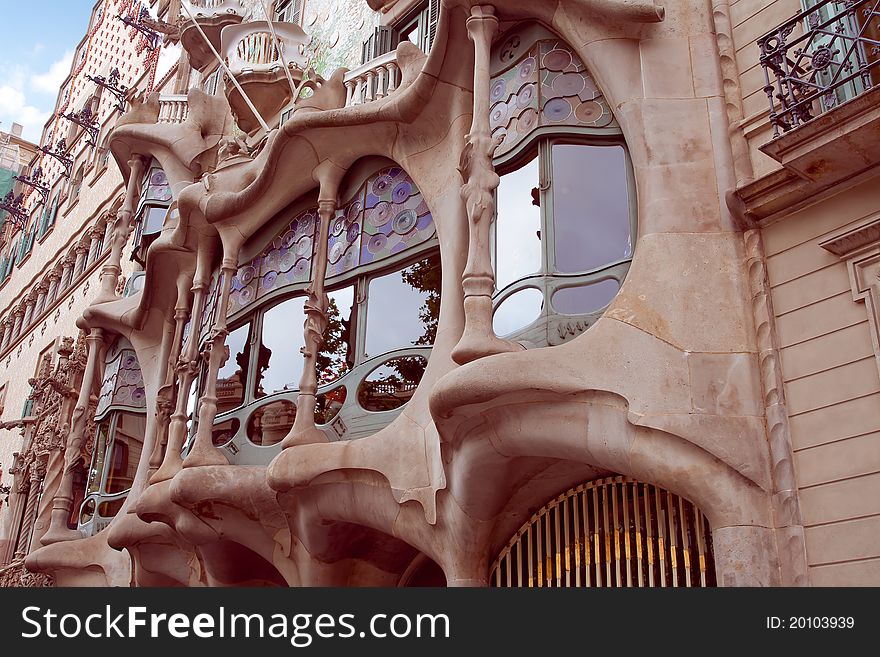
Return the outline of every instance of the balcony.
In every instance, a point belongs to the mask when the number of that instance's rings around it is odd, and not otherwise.
[[[386,97],[395,91],[399,83],[399,70],[396,51],[393,51],[372,60],[349,72],[345,75],[344,82],[346,89],[346,107],[373,101]]]
[[[761,64],[764,70],[773,138],[759,149],[783,166],[736,190],[744,211],[754,222],[769,221],[822,194],[874,175],[880,162],[880,144],[876,139],[880,123],[880,0],[821,0],[758,40]]]
[[[880,82],[880,0],[821,0],[758,40],[760,60],[765,76],[765,89],[770,105],[770,120],[775,138],[808,122],[820,115],[863,93]]]
[[[274,117],[293,100],[287,76],[288,72],[296,85],[302,80],[306,59],[304,51],[310,37],[297,25],[290,23],[275,23],[274,28],[277,45],[268,23],[264,21],[255,21],[244,24],[227,26],[222,32],[220,55],[226,58],[230,71],[250,99],[261,116],[267,119]],[[240,128],[252,135],[260,129],[259,122],[235,86],[227,82],[226,95]]]
[[[183,4],[204,32],[213,47],[219,51],[222,31],[225,27],[241,23],[246,13],[239,0],[181,0]],[[183,10],[180,26],[180,39],[182,47],[187,51],[192,67],[202,72],[216,61],[200,32],[189,19],[189,15]]]
[[[188,100],[186,95],[163,95],[160,96],[159,105],[160,105],[158,123],[163,124],[181,124],[186,120],[188,113]]]

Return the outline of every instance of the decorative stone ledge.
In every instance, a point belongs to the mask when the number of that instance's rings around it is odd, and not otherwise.
[[[880,141],[876,138],[880,130],[880,88],[874,88],[805,124],[760,147],[762,151],[783,165],[783,169],[772,172],[738,188],[735,194],[742,206],[741,210],[750,223],[763,225],[816,199],[821,195],[835,192],[839,186],[849,186],[875,173],[880,160]]]

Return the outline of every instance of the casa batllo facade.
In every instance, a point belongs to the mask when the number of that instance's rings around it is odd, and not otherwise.
[[[38,235],[4,280],[0,381],[5,391],[2,444],[8,499],[0,513],[0,576],[6,585],[223,586],[740,586],[877,585],[880,581],[880,344],[877,313],[880,250],[878,60],[880,1],[496,0],[313,0],[267,3],[226,0],[175,0],[143,6],[102,0],[42,142],[45,204],[38,188],[20,207],[19,240]],[[103,78],[82,83],[80,66]]]

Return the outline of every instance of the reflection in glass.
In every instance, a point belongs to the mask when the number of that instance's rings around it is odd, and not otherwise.
[[[346,374],[353,367],[355,360],[355,336],[352,330],[355,312],[354,293],[354,287],[350,286],[339,290],[329,292],[328,323],[323,336],[323,344],[319,352],[317,359],[318,383],[323,384],[336,380]]]
[[[104,490],[108,493],[116,493],[130,489],[139,463],[142,450],[146,424],[146,415],[121,412],[117,418],[112,440],[112,451]]]
[[[241,422],[236,418],[231,419],[215,424],[212,433],[212,441],[215,446],[223,446],[230,442],[238,431]]]
[[[125,498],[122,499],[104,502],[98,507],[98,512],[101,517],[106,518],[113,518],[121,509],[125,501]]]
[[[509,335],[527,326],[539,317],[543,308],[543,294],[535,288],[526,288],[517,292],[502,302],[495,312],[493,318],[493,327],[496,335],[501,336]]]
[[[80,522],[83,524],[88,523],[93,517],[96,510],[96,504],[94,499],[88,499],[83,505],[81,509],[80,516]]]
[[[536,205],[539,182],[539,161],[536,157],[519,169],[502,176],[497,192],[496,248],[496,286],[499,291],[519,278],[538,272],[541,267],[541,231],[540,208]]]
[[[281,399],[270,403],[255,410],[248,419],[247,430],[248,439],[254,444],[265,446],[273,445],[283,440],[293,425],[296,413],[295,405],[290,401]]]
[[[631,253],[630,218],[625,155],[623,146],[598,146],[556,143],[552,145],[552,191],[555,240],[556,270],[560,272],[582,272],[629,257]]]
[[[259,398],[282,390],[294,390],[298,388],[303,368],[302,354],[300,350],[304,345],[302,328],[305,318],[304,309],[305,297],[298,297],[284,301],[267,311],[263,317],[261,342],[255,390],[255,397]]]
[[[343,385],[326,393],[321,393],[316,396],[315,418],[315,423],[321,425],[330,423],[338,414],[344,404],[347,394],[347,390]]]
[[[400,348],[416,345],[432,345],[435,339],[440,308],[441,280],[440,257],[437,253],[400,271],[373,279],[369,284],[369,305],[366,332],[366,356],[374,356]]]
[[[372,371],[361,384],[358,391],[358,401],[362,408],[368,411],[386,411],[396,409],[407,403],[414,393],[424,373],[428,361],[420,356],[405,356],[392,359]]]
[[[226,339],[226,346],[228,350],[229,357],[219,370],[217,382],[218,412],[223,412],[240,406],[244,399],[245,386],[248,371],[250,350],[250,324],[248,323],[230,332]]]
[[[619,283],[613,279],[606,279],[595,283],[576,287],[560,289],[552,296],[552,307],[559,313],[573,315],[591,313],[603,309],[613,300],[619,289]]]
[[[92,466],[90,470],[87,489],[88,493],[98,492],[100,488],[104,467],[104,460],[107,447],[107,443],[112,415],[106,418],[99,423],[96,428],[96,435],[93,450]]]

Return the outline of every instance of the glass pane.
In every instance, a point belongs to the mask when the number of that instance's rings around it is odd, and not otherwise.
[[[339,387],[326,393],[317,394],[316,398],[315,417],[316,424],[327,424],[333,420],[338,414],[344,403],[348,392],[344,386]]]
[[[552,149],[552,190],[555,237],[556,269],[561,272],[576,272],[587,271],[631,256],[630,217],[625,154],[622,146],[594,146],[579,144],[553,144]]]
[[[80,512],[80,516],[79,521],[83,524],[88,523],[93,517],[95,513],[96,509],[96,504],[94,499],[88,499],[82,506]]]
[[[420,345],[432,345],[435,339],[440,308],[441,272],[439,255],[433,255],[402,270],[371,280],[369,284],[369,307],[366,331],[366,351],[368,357],[386,353],[395,349]]]
[[[140,458],[142,449],[146,424],[146,415],[126,413],[119,413],[112,441],[112,450],[105,489],[107,493],[123,492],[131,487]]]
[[[96,436],[93,451],[92,463],[89,475],[87,490],[90,493],[97,492],[99,489],[104,467],[104,462],[107,445],[107,441],[109,430],[109,426],[112,416],[111,415],[99,423],[96,428]]]
[[[392,359],[372,371],[361,384],[358,391],[358,402],[366,411],[384,411],[396,409],[404,405],[413,395],[424,373],[428,361],[420,356],[407,356]]]
[[[121,499],[107,502],[103,502],[98,509],[98,514],[103,518],[113,518],[121,509],[125,501],[125,497]]]
[[[296,413],[296,407],[291,401],[281,399],[265,405],[255,410],[248,420],[247,429],[247,435],[250,441],[257,445],[269,446],[280,442],[287,434],[293,425]]]
[[[249,364],[250,348],[250,324],[248,323],[230,332],[226,339],[226,346],[228,350],[229,357],[219,370],[217,384],[218,412],[221,413],[240,406],[243,402]]]
[[[240,422],[236,417],[231,419],[215,424],[212,433],[212,441],[215,446],[223,446],[230,442],[234,437],[240,426]]]
[[[317,358],[318,379],[320,384],[328,383],[341,377],[349,371],[354,364],[355,356],[355,333],[353,329],[354,309],[354,286],[344,288],[328,293],[329,300],[328,313],[328,324],[323,336],[324,342]]]
[[[552,305],[556,312],[571,315],[591,313],[603,309],[613,300],[619,289],[619,283],[613,279],[607,279],[593,284],[570,288],[565,288],[558,291],[552,296]]]
[[[539,182],[539,170],[538,159],[534,158],[520,169],[502,176],[497,192],[496,251],[496,286],[499,291],[515,280],[539,271],[541,267],[541,228],[540,207],[536,206]]]
[[[163,226],[165,217],[168,210],[166,207],[162,207],[146,206],[144,213],[142,234],[147,235],[160,232]]]
[[[527,288],[517,292],[503,302],[496,310],[493,317],[493,327],[496,335],[501,336],[509,335],[518,330],[530,324],[539,317],[543,308],[543,294],[535,288]]]
[[[298,388],[303,369],[303,357],[300,349],[304,346],[303,327],[305,319],[304,309],[305,297],[298,297],[285,301],[264,313],[259,359],[256,376],[255,396],[259,398],[283,390],[294,390]]]

